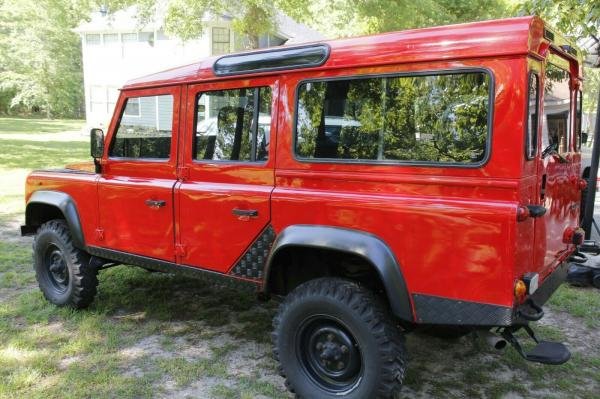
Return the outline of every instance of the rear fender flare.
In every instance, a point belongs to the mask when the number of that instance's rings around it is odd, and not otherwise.
[[[359,256],[368,261],[376,269],[384,286],[392,312],[402,320],[413,322],[414,320],[408,289],[399,264],[390,248],[383,240],[372,234],[362,231],[336,227],[313,225],[293,225],[284,229],[278,236],[273,245],[266,263],[265,272],[264,293],[269,294],[269,283],[272,265],[279,252],[288,247],[295,246],[336,250]]]

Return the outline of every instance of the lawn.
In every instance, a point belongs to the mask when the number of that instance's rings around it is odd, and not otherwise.
[[[47,304],[37,288],[31,262],[31,239],[17,236],[23,210],[23,179],[31,168],[61,167],[66,163],[89,159],[87,138],[79,132],[83,122],[0,118],[0,321],[0,398],[73,398],[96,397],[138,398],[142,397],[255,398],[289,397],[270,354],[269,334],[276,303],[258,303],[252,294],[168,274],[150,273],[140,269],[120,266],[101,272],[98,296],[90,308],[80,312]],[[402,397],[474,397],[597,398],[600,389],[600,291],[563,286],[547,307],[548,315],[536,329],[544,338],[565,340],[573,352],[573,360],[562,366],[545,366],[524,362],[512,349],[496,352],[474,336],[447,341],[420,334],[408,334],[407,341],[410,360]]]

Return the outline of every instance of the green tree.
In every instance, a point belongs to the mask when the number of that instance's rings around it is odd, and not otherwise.
[[[0,3],[0,91],[1,111],[41,111],[47,116],[73,116],[78,114],[83,100],[82,73],[80,41],[79,36],[70,30],[84,17],[84,11],[76,6],[77,2],[65,0],[6,0]]]
[[[472,0],[468,2],[460,0],[422,0],[418,2],[407,0],[323,0],[313,3],[307,16],[318,29],[332,36],[350,36],[360,34],[367,34],[447,24],[467,22],[510,16],[511,11],[504,0]]]
[[[592,35],[599,36],[600,26],[600,3],[596,0],[527,0],[518,7],[521,14],[528,15],[536,14],[541,16],[556,26],[561,32],[579,38],[586,37]]]

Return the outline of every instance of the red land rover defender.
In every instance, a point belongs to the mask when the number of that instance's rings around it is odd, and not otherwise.
[[[227,55],[130,81],[123,87],[106,135],[96,128],[91,133],[95,172],[68,169],[34,171],[26,181],[26,222],[21,234],[34,234],[34,265],[41,290],[50,302],[80,308],[89,305],[95,295],[98,270],[120,263],[154,270],[222,278],[250,285],[262,298],[277,297],[283,299],[273,324],[274,353],[289,389],[301,397],[390,397],[400,389],[407,364],[402,334],[421,326],[457,333],[477,330],[497,334],[514,346],[525,359],[556,365],[568,360],[570,353],[561,343],[541,341],[527,354],[512,333],[522,327],[535,339],[528,323],[544,316],[541,307],[565,278],[567,259],[584,237],[578,225],[582,185],[580,175],[582,58],[575,47],[537,17],[518,18],[415,30]]]

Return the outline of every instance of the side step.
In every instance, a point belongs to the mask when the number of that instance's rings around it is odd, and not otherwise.
[[[530,352],[525,352],[518,340],[513,334],[513,330],[507,328],[503,330],[501,334],[504,339],[511,344],[524,359],[530,361],[544,364],[555,365],[565,364],[570,359],[571,354],[567,347],[562,343],[545,341],[539,341],[536,337],[533,331],[529,326],[526,325],[522,327],[537,344]]]

